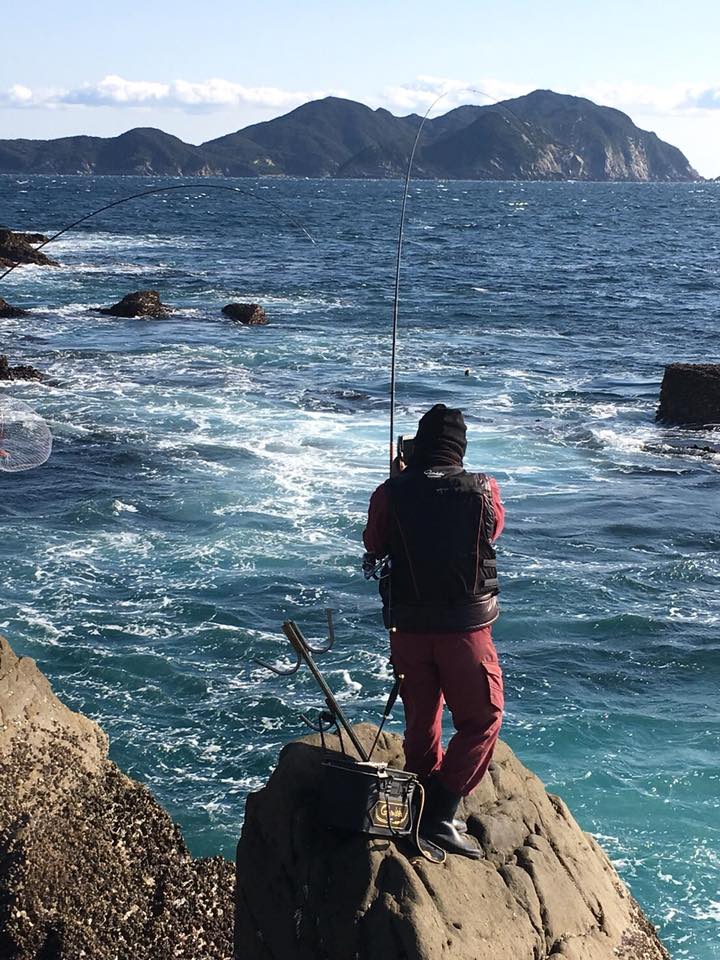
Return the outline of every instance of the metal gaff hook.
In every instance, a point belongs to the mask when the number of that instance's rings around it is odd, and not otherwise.
[[[294,667],[287,669],[280,669],[255,658],[255,662],[269,669],[274,673],[281,676],[293,675],[299,668],[302,661],[307,665],[324,697],[328,713],[334,718],[337,725],[347,734],[359,757],[363,762],[368,762],[369,758],[366,750],[345,716],[333,693],[321,673],[313,658],[312,649],[294,621],[288,620],[283,623],[282,629],[297,655],[297,663]],[[328,651],[334,641],[331,612],[328,610],[328,642],[323,649]]]
[[[333,610],[330,608],[326,608],[326,612],[328,631],[328,640],[321,646],[313,646],[306,641],[306,646],[312,653],[317,655],[325,653],[331,650],[335,641],[335,635],[333,617]]]
[[[288,668],[280,668],[256,657],[253,658],[253,662],[279,676],[290,676],[294,674],[299,670],[301,663],[301,656],[296,650],[296,663],[292,666]]]
[[[283,631],[295,651],[296,663],[288,668],[280,668],[258,658],[253,658],[253,662],[279,676],[289,676],[294,674],[299,670],[302,660],[302,654],[298,647],[298,636],[292,629],[286,629],[288,622],[283,626]],[[335,640],[335,634],[332,609],[327,607],[326,612],[328,628],[328,638],[325,644],[316,647],[311,645],[303,638],[300,643],[312,653],[317,655],[328,652],[333,647]]]

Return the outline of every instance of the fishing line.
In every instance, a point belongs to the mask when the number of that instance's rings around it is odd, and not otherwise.
[[[502,108],[524,126],[529,125],[505,104],[476,88],[467,88],[447,90],[434,99],[427,109],[418,126],[408,161],[404,182],[396,254],[394,292],[392,316],[392,336],[390,390],[389,460],[391,471],[394,458],[394,439],[395,419],[397,350],[401,263],[407,203],[415,155],[424,126],[436,104],[452,93],[457,94],[465,92],[475,93],[491,101],[491,105]]]
[[[471,92],[487,98],[493,105],[503,108],[522,125],[527,127],[527,122],[523,120],[511,109],[477,88],[466,87],[459,90],[447,90],[435,98],[427,109],[418,126],[409,157],[404,182],[396,254],[394,292],[392,316],[392,335],[390,391],[389,446],[389,473],[392,477],[394,454],[395,431],[396,376],[399,304],[400,298],[400,281],[402,254],[407,203],[415,155],[422,131],[431,112],[438,103],[451,93]],[[393,605],[392,577],[388,568],[387,601],[390,631],[394,632],[392,609]]]
[[[72,222],[38,245],[35,249],[39,250],[74,228],[95,216],[118,205],[147,196],[177,190],[198,190],[217,189],[240,194],[261,201],[283,215],[304,234],[311,243],[315,245],[316,241],[302,223],[289,213],[277,202],[253,192],[237,187],[223,184],[207,183],[183,183],[149,189],[108,203]],[[24,264],[16,263],[0,275],[0,281],[15,269]]]

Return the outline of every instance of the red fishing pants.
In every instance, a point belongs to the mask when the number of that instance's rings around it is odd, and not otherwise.
[[[412,634],[399,631],[391,635],[392,660],[396,673],[405,675],[400,692],[404,706],[406,725],[404,746],[407,770],[416,773],[423,781],[435,772],[445,788],[456,795],[466,796],[477,786],[489,766],[501,726],[504,703],[503,680],[490,626],[467,633],[439,634]],[[443,702],[448,705],[456,731],[444,753],[441,736]]]

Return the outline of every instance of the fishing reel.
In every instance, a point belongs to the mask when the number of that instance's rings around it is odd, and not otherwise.
[[[386,578],[390,573],[390,558],[386,556],[378,559],[377,555],[371,552],[366,552],[363,557],[362,566],[363,574],[366,580],[372,580],[379,581]]]

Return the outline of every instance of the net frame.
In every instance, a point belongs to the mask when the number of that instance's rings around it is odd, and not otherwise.
[[[47,461],[52,451],[52,434],[45,420],[27,404],[14,398],[0,396],[0,472],[21,472],[37,468]]]

